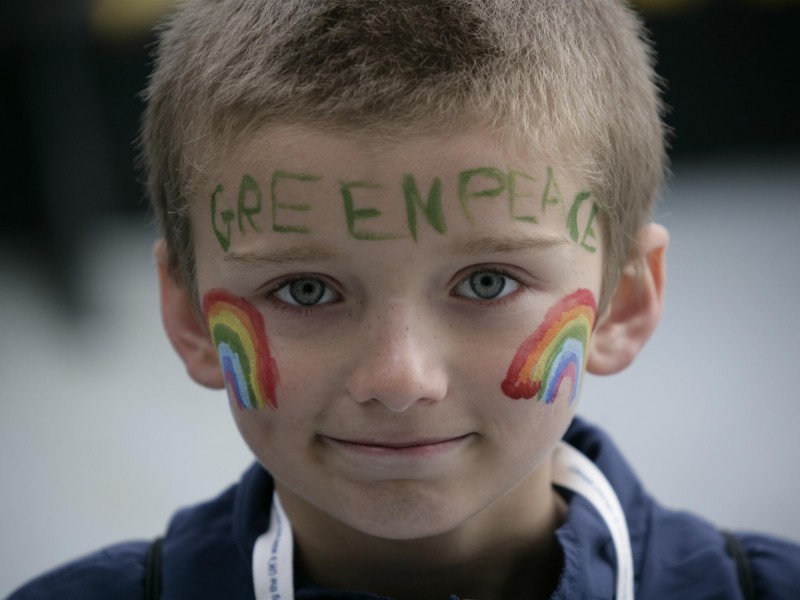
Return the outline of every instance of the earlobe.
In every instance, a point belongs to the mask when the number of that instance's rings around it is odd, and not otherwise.
[[[604,314],[600,316],[591,339],[587,361],[587,371],[600,375],[612,374],[620,371],[632,363],[656,327],[662,314],[665,282],[665,253],[669,239],[667,230],[660,225],[652,223],[642,228],[637,238],[639,253],[626,264],[617,288]]]
[[[172,345],[185,364],[189,375],[199,384],[212,388],[224,388],[224,380],[215,349],[207,330],[186,286],[172,275],[168,266],[166,242],[162,239],[157,241],[154,247],[154,253],[158,269],[160,293],[160,302],[162,319],[166,333]]]

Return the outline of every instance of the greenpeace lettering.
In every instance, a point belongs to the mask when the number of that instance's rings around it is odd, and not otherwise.
[[[596,253],[599,244],[595,228],[599,208],[591,192],[580,190],[571,199],[564,197],[551,167],[538,177],[518,170],[504,170],[490,165],[460,171],[454,179],[448,180],[442,177],[422,178],[410,173],[403,174],[396,183],[389,184],[363,180],[336,180],[309,173],[298,173],[280,169],[269,174],[269,208],[264,210],[263,193],[256,178],[248,174],[242,175],[235,197],[227,194],[222,184],[218,184],[210,196],[211,228],[223,251],[227,252],[235,235],[246,236],[270,231],[275,234],[298,235],[313,234],[313,228],[304,216],[314,211],[315,204],[328,203],[334,199],[340,203],[344,227],[349,238],[371,242],[407,238],[417,241],[423,230],[434,235],[447,235],[444,198],[458,203],[456,211],[450,213],[449,219],[462,218],[476,227],[487,212],[499,204],[505,207],[509,220],[536,225],[541,217],[560,207],[565,229],[570,239],[587,252]],[[405,216],[405,228],[383,217],[385,210],[377,208],[377,200],[385,201],[386,197],[396,199]]]

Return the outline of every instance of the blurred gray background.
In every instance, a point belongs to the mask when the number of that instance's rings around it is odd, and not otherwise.
[[[168,8],[168,0],[41,1],[0,4],[2,91],[0,110],[0,177],[3,187],[0,227],[0,559],[0,597],[36,573],[115,541],[157,536],[177,507],[208,498],[236,480],[251,460],[231,421],[223,394],[199,388],[189,380],[161,330],[151,246],[155,236],[133,164],[140,91],[149,68],[146,52],[153,21]],[[800,291],[800,58],[794,39],[800,27],[800,1],[640,0],[659,52],[659,73],[669,81],[666,97],[672,109],[674,176],[656,217],[672,231],[666,311],[661,327],[634,366],[618,376],[586,379],[579,413],[608,429],[652,493],[666,505],[698,512],[724,528],[760,530],[800,541],[800,436],[800,321],[797,308]]]

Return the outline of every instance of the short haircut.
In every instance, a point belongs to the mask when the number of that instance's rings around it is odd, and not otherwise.
[[[666,158],[661,105],[651,46],[638,16],[621,0],[186,0],[161,28],[154,70],[148,84],[141,142],[149,195],[168,247],[170,269],[196,294],[194,255],[188,207],[215,161],[247,133],[268,125],[295,124],[373,136],[412,135],[486,129],[531,152],[557,158],[592,191],[599,210],[604,256],[602,307],[615,288],[622,268],[634,251],[636,231],[649,219],[664,176]]]

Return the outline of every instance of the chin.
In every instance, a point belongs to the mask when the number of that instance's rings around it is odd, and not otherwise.
[[[331,515],[349,527],[369,536],[390,540],[402,541],[436,537],[454,530],[470,518],[477,510],[470,510],[469,507],[456,505],[453,501],[454,495],[441,496],[417,493],[408,490],[401,492],[396,490],[370,495],[370,499],[347,503],[346,514]]]

